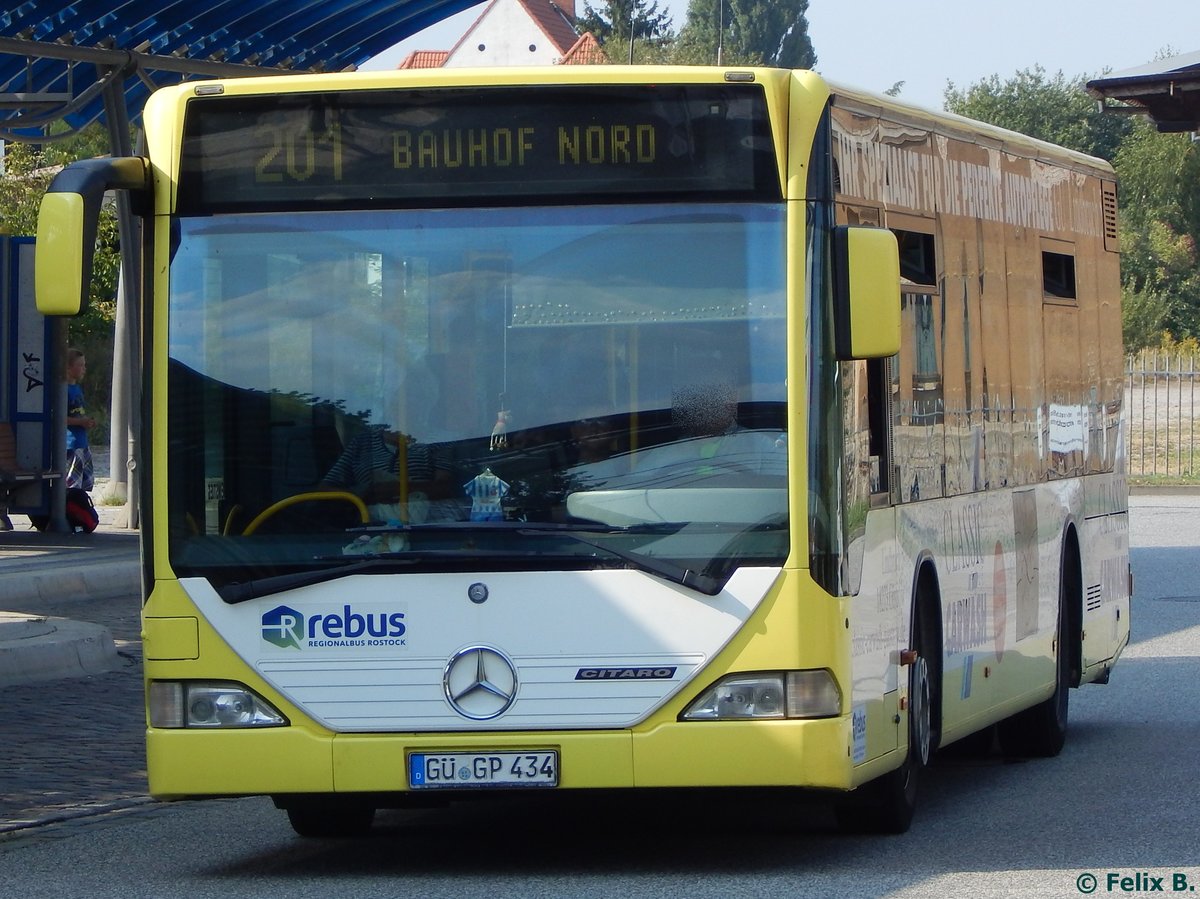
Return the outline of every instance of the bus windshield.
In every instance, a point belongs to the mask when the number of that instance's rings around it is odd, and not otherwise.
[[[668,576],[675,568],[722,579],[738,565],[781,564],[787,549],[785,249],[784,207],[778,203],[654,204],[244,213],[179,218],[170,272],[168,403],[170,557],[178,575],[207,577],[219,586],[332,571],[366,556],[424,570],[638,567]]]

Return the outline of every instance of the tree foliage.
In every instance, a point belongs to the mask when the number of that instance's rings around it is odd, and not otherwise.
[[[733,12],[733,34],[749,54],[758,54],[765,65],[787,68],[812,68],[816,63],[817,58],[809,36],[807,18],[808,0],[735,0],[731,4]]]
[[[597,10],[590,2],[585,2],[584,12],[577,21],[578,31],[592,33],[614,62],[624,62],[628,60],[629,47],[632,35],[635,51],[638,44],[659,47],[670,42],[673,37],[670,13],[659,10],[657,0],[605,0],[603,6]]]
[[[1126,339],[1132,350],[1158,342],[1142,335],[1166,332],[1181,337],[1200,337],[1200,254],[1196,251],[1200,236],[1200,151],[1186,135],[1159,133],[1147,124],[1139,123],[1121,145],[1114,161],[1120,182],[1121,212],[1122,276],[1125,292]]]
[[[1101,113],[1084,88],[1087,77],[1068,78],[1060,71],[1049,77],[1040,65],[1017,72],[1011,79],[1003,80],[995,74],[964,89],[948,83],[944,96],[946,109],[954,113],[996,125],[1111,161],[1132,125],[1128,119]]]
[[[721,63],[725,65],[764,65],[791,68],[812,68],[817,60],[809,35],[806,15],[809,0],[690,0],[686,21],[676,43],[673,61],[684,64],[716,64],[719,46]]]

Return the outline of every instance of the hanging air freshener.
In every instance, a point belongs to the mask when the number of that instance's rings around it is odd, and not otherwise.
[[[497,419],[492,430],[489,447],[491,451],[507,448],[508,444],[507,432],[509,423],[511,419],[511,411],[505,408],[505,394],[501,393],[499,399],[500,408],[497,414]]]

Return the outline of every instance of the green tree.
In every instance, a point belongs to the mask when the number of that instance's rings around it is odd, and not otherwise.
[[[812,68],[817,61],[809,35],[806,15],[809,0],[690,0],[686,21],[676,43],[674,61],[684,64],[717,64],[718,47],[723,65],[765,65],[789,68]]]
[[[1166,306],[1161,297],[1149,292],[1132,290],[1125,286],[1122,291],[1122,328],[1125,351],[1133,354],[1150,347],[1158,346],[1166,329]]]
[[[1186,135],[1158,133],[1150,124],[1139,122],[1122,144],[1114,161],[1120,186],[1120,230],[1122,250],[1122,279],[1125,290],[1126,341],[1134,349],[1158,342],[1143,343],[1146,334],[1168,332],[1177,337],[1200,337],[1200,254],[1196,251],[1200,238],[1200,151]]]
[[[719,7],[722,0],[690,0],[685,23],[679,32],[672,49],[672,61],[678,64],[689,65],[717,65],[720,42],[718,35]],[[730,59],[722,46],[720,54],[723,62],[740,63]]]
[[[598,9],[585,1],[585,12],[576,20],[579,31],[592,33],[613,62],[623,62],[628,60],[631,36],[634,42],[635,56],[638,45],[657,48],[669,43],[673,37],[670,14],[659,10],[657,0],[605,0],[604,5]]]
[[[732,4],[734,33],[747,52],[759,55],[766,65],[788,68],[811,69],[816,63],[817,58],[809,36],[806,15],[809,0],[736,0]]]
[[[1111,161],[1132,126],[1128,119],[1101,113],[1084,89],[1087,77],[1068,78],[1060,71],[1050,78],[1040,65],[1017,72],[1011,79],[1003,80],[995,74],[962,90],[949,82],[943,95],[947,111],[999,126]]]

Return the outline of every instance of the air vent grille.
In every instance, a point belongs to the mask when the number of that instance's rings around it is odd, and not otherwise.
[[[1119,252],[1119,240],[1117,222],[1117,212],[1118,208],[1116,183],[1111,182],[1102,182],[1102,200],[1105,249],[1112,252]]]

